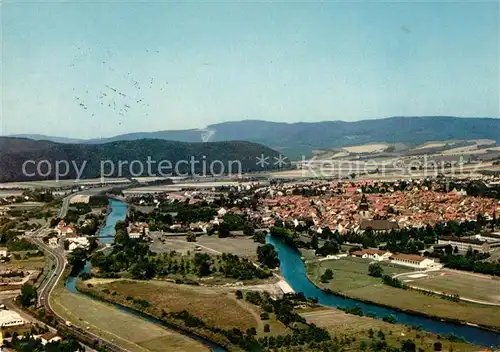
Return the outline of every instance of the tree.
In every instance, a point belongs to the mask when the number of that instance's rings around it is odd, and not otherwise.
[[[35,288],[32,285],[28,284],[24,284],[21,288],[20,302],[24,307],[28,307],[32,305],[37,299],[37,292]]]
[[[316,249],[316,254],[324,256],[329,255],[334,255],[339,253],[340,252],[340,248],[339,244],[335,241],[331,240],[327,240],[322,247],[317,250]]]
[[[373,263],[369,265],[368,272],[370,276],[375,277],[382,277],[383,273],[383,270],[379,263]]]
[[[319,245],[318,241],[318,237],[317,234],[313,234],[311,238],[311,248],[317,250]]]
[[[451,245],[447,245],[445,248],[445,251],[446,255],[452,255],[453,249]]]
[[[197,275],[201,277],[210,275],[210,257],[208,254],[204,253],[196,253],[194,259],[194,264]]]
[[[196,242],[196,236],[193,232],[189,231],[186,236],[187,243],[188,242]]]
[[[434,344],[434,351],[442,351],[442,343],[438,341],[437,340]]]
[[[266,243],[266,239],[267,233],[264,231],[258,231],[253,234],[253,238],[254,242],[256,242],[264,244]]]
[[[278,267],[280,264],[277,253],[275,250],[273,245],[269,244],[265,244],[264,246],[260,246],[257,248],[257,252],[258,260],[262,265],[267,266],[267,267],[272,269]]]
[[[457,246],[455,246],[453,252],[455,254],[457,254],[459,251]]]
[[[264,327],[264,332],[268,333],[269,331],[270,333],[270,328],[269,324],[265,324]]]
[[[401,345],[401,350],[404,352],[415,352],[416,350],[416,346],[415,342],[409,339],[405,340],[404,340]]]
[[[241,291],[240,290],[236,290],[235,295],[237,299],[242,299],[243,297],[243,295]]]
[[[120,244],[118,245],[126,246],[130,243],[130,239],[128,234],[126,230],[119,230],[116,232],[115,239],[114,237],[115,244]]]
[[[244,227],[243,232],[246,236],[253,236],[255,232],[254,226],[250,223],[246,223]]]
[[[324,273],[321,276],[321,282],[326,283],[332,279],[333,279],[333,271],[330,269],[326,269]]]

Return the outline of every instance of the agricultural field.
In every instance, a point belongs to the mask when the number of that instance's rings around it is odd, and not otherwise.
[[[121,311],[109,305],[79,294],[74,294],[59,286],[51,297],[51,303],[54,310],[65,319],[70,321],[75,325],[88,330],[133,352],[145,352],[149,351],[156,352],[187,352],[210,351],[207,347],[193,340],[142,319]]]
[[[357,258],[345,258],[338,260],[330,260],[312,263],[308,263],[308,277],[320,287],[328,288],[335,292],[341,293],[351,297],[397,308],[420,312],[431,316],[435,316],[491,326],[500,327],[500,306],[489,306],[466,302],[455,302],[443,299],[438,296],[425,294],[420,292],[400,289],[383,284],[381,279],[368,276],[368,266],[370,261]],[[401,267],[391,266],[387,264],[381,264],[385,274],[392,275],[402,273],[409,270]],[[320,283],[320,277],[327,268],[333,269],[333,279],[326,284]]]
[[[318,280],[324,271],[329,268],[333,270],[336,291],[339,291],[345,293],[350,290],[381,284],[381,279],[368,276],[368,268],[371,261],[366,259],[347,257],[336,260],[328,260],[317,262],[312,262],[308,264],[308,275],[315,280]],[[404,267],[382,262],[378,262],[383,269],[385,274],[393,275],[412,271],[411,268]]]
[[[414,340],[417,348],[421,348],[425,351],[434,351],[433,345],[438,340],[436,335],[414,329],[401,325],[396,325],[384,322],[380,320],[348,314],[342,311],[334,309],[321,308],[317,310],[305,311],[300,314],[308,321],[326,329],[334,336],[340,337],[345,335],[356,337],[356,343],[352,345],[351,351],[360,351],[360,345],[364,340],[369,346],[372,340],[370,337],[370,329],[373,330],[374,337],[379,337],[379,330],[383,333],[385,339],[390,346],[401,347],[401,341],[408,339]],[[457,342],[451,342],[444,339],[440,339],[444,351],[466,352],[479,351],[479,348],[465,343]]]
[[[16,259],[12,255],[10,262],[0,264],[0,269],[4,270],[5,269],[10,269],[31,270],[41,270],[44,268],[48,269],[47,266],[51,260],[44,256],[37,256],[25,257],[25,252],[12,252],[12,253],[20,255],[20,259]]]
[[[247,257],[252,258],[256,257],[256,251],[258,246],[263,244],[254,242],[252,238],[249,237],[219,238],[215,235],[210,236],[204,235],[197,237],[197,242],[187,242],[185,236],[168,237],[154,234],[151,236],[154,240],[151,246],[152,251],[160,253],[168,252],[172,250],[183,253],[194,252],[197,246],[200,247],[198,251],[213,254],[229,253],[235,254],[241,257]]]
[[[234,295],[227,290],[198,286],[182,285],[161,281],[141,281],[122,280],[92,286],[92,291],[104,292],[111,292],[105,298],[120,302],[127,303],[127,297],[146,300],[155,311],[178,312],[185,310],[211,325],[226,329],[238,328],[244,331],[250,327],[258,328],[261,322],[258,311],[248,304],[236,299]]]
[[[451,294],[457,294],[461,297],[481,301],[496,303],[500,304],[500,278],[472,273],[445,269],[437,272],[429,272],[418,277],[412,277],[412,275],[406,275],[399,277],[402,280],[406,281],[409,285],[446,293]]]

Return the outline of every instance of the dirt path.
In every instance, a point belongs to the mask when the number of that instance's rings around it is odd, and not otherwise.
[[[257,331],[263,331],[264,325],[263,321],[261,320],[260,316],[255,310],[251,308],[243,301],[236,298],[232,296],[230,296],[238,305],[250,313],[254,318],[257,324]]]

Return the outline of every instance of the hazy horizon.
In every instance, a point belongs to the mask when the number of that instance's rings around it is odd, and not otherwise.
[[[107,137],[128,133],[167,130],[197,129],[220,122],[250,120],[285,122],[355,121],[400,116],[442,116],[499,118],[500,114],[499,2],[433,2],[293,3],[199,3],[195,4],[131,2],[124,3],[40,2],[4,2],[1,7],[3,44],[2,63],[2,110],[1,135],[36,134],[83,139]]]
[[[372,120],[382,120],[394,118],[437,118],[441,117],[450,118],[455,118],[472,119],[476,118],[481,119],[500,119],[500,116],[493,117],[485,116],[391,116],[389,117],[376,117],[369,119],[362,119],[350,121],[342,120],[332,120],[310,121],[294,121],[290,122],[286,121],[278,121],[254,119],[240,120],[226,121],[213,123],[208,125],[182,129],[160,130],[138,130],[104,136],[97,138],[83,138],[66,135],[67,136],[59,135],[49,135],[37,133],[17,133],[6,135],[0,135],[1,136],[9,137],[28,136],[38,136],[36,135],[51,137],[75,139],[76,140],[86,140],[103,138],[104,139],[118,136],[126,134],[159,132],[162,131],[171,131],[202,130],[209,127],[209,126],[224,123],[234,123],[246,121],[292,124],[305,123],[313,123],[336,122],[343,122],[352,123]]]

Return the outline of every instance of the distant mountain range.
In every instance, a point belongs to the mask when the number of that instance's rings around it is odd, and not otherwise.
[[[454,139],[493,139],[500,143],[500,118],[464,118],[437,116],[427,116],[425,117],[396,117],[352,122],[338,121],[331,121],[308,123],[281,123],[256,120],[248,120],[233,122],[227,122],[211,125],[201,130],[196,129],[130,133],[103,139],[80,140],[76,142],[89,144],[102,143],[117,141],[155,138],[175,141],[192,142],[198,142],[203,140],[220,141],[243,140],[262,144],[277,150],[292,158],[296,158],[301,154],[310,155],[313,150],[322,149],[330,149],[376,142],[397,143],[403,143],[409,145],[416,145],[431,141],[438,141]],[[66,139],[59,137],[32,135],[21,135],[25,137],[40,140],[44,139],[64,143],[75,143],[74,139]]]
[[[232,174],[236,176],[240,172],[260,171],[290,167],[289,160],[281,164],[275,163],[280,157],[278,152],[260,144],[243,141],[204,143],[191,143],[153,139],[115,141],[102,144],[71,144],[57,143],[46,140],[37,141],[24,138],[0,137],[0,182],[41,180],[48,179],[52,180],[56,178],[56,165],[59,165],[59,179],[96,178],[103,176],[110,177],[120,177],[194,175]],[[261,156],[268,158],[261,164],[256,163]]]

